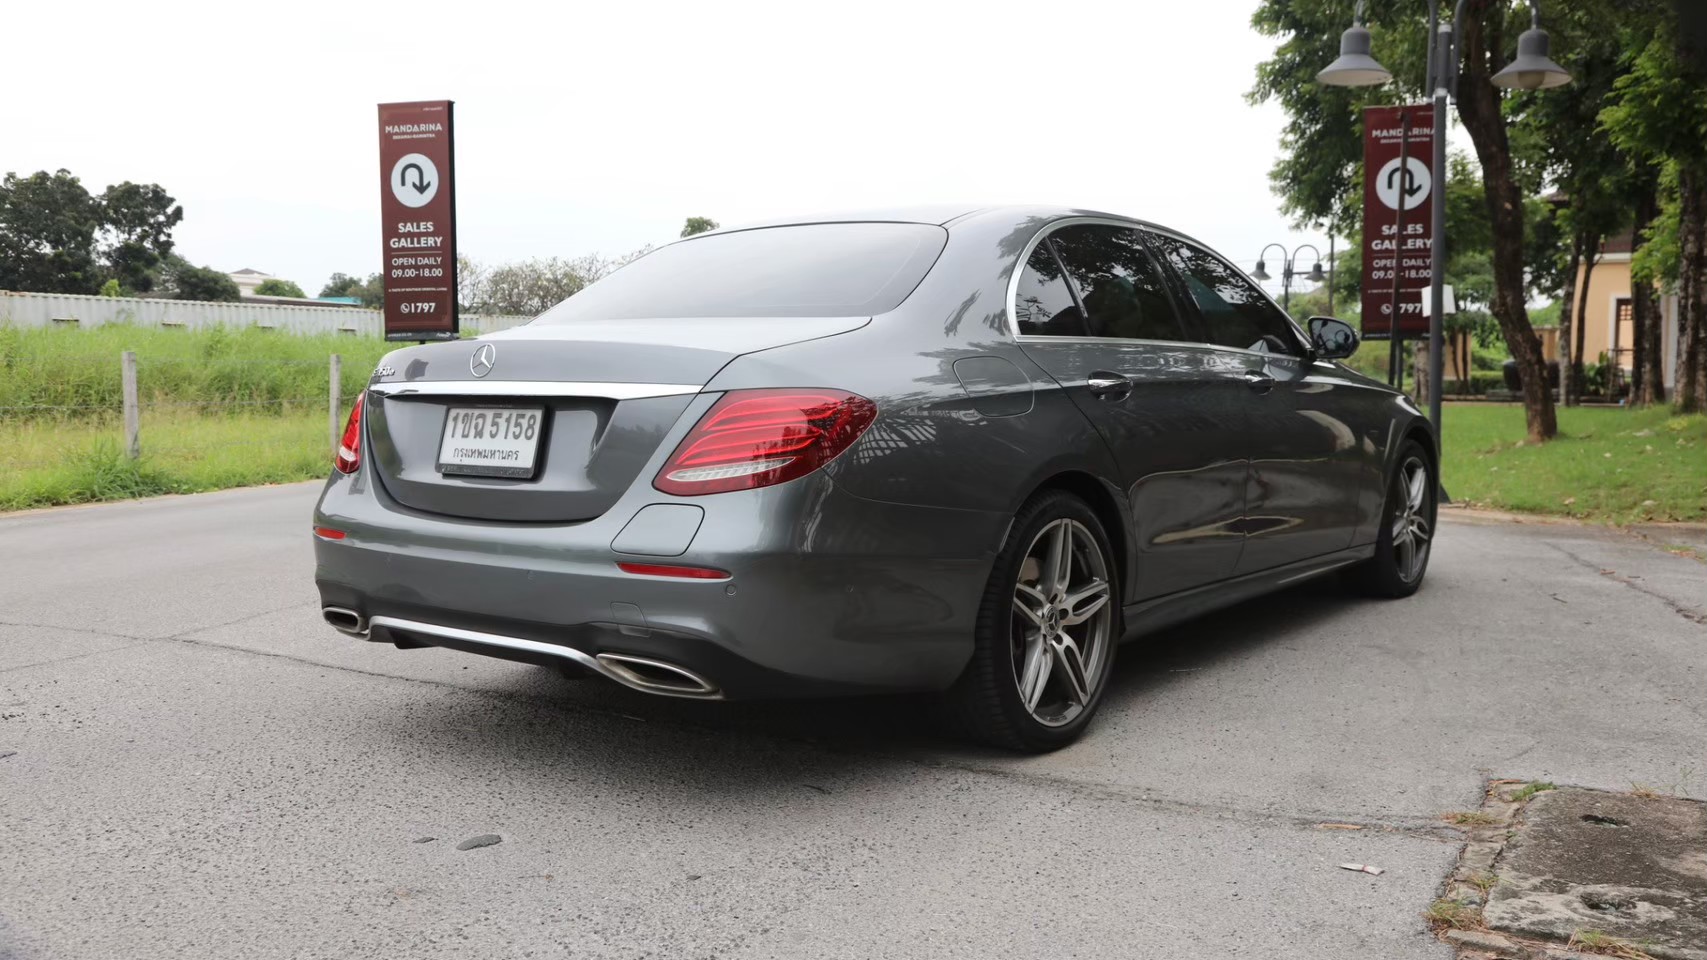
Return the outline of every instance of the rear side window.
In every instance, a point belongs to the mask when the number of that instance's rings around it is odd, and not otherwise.
[[[1186,340],[1160,270],[1148,252],[1142,236],[1134,229],[1098,224],[1070,225],[1050,234],[1050,240],[1070,276],[1077,283],[1091,336],[1169,341]]]
[[[772,227],[698,237],[665,246],[619,269],[542,314],[534,323],[553,325],[601,319],[868,316],[892,310],[904,300],[927,274],[946,242],[947,232],[939,226],[908,223],[828,223]]]
[[[1220,258],[1199,247],[1166,235],[1156,235],[1155,239],[1175,267],[1201,315],[1209,342],[1217,345],[1273,353],[1298,354],[1298,342],[1290,323],[1281,311],[1270,302],[1255,285]]]
[[[1037,336],[1087,336],[1085,323],[1066,281],[1045,239],[1035,247],[1021,272],[1015,298],[1015,319],[1019,334]]]

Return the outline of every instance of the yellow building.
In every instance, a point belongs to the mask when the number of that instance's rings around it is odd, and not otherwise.
[[[1586,304],[1581,318],[1573,317],[1573,323],[1582,322],[1584,348],[1582,354],[1585,365],[1595,364],[1603,352],[1613,361],[1623,384],[1629,384],[1634,356],[1634,340],[1632,315],[1631,236],[1626,234],[1607,241],[1589,277]],[[1663,356],[1661,362],[1662,378],[1668,393],[1676,383],[1679,302],[1675,294],[1658,297],[1662,331]],[[1577,295],[1581,297],[1586,266],[1578,268]]]
[[[1573,342],[1577,336],[1575,326],[1582,324],[1584,366],[1594,366],[1604,352],[1619,372],[1617,384],[1628,385],[1633,367],[1634,349],[1631,289],[1631,236],[1626,234],[1607,240],[1590,276],[1587,298],[1582,315],[1578,317],[1573,303]],[[1659,297],[1663,344],[1662,375],[1668,396],[1676,381],[1679,303],[1676,295],[1663,295]],[[1569,362],[1559,341],[1558,327],[1537,327],[1546,358],[1560,360],[1562,368]],[[1462,349],[1448,349],[1444,374],[1448,380],[1462,379],[1457,361]],[[1575,295],[1580,299],[1586,267],[1579,267]]]

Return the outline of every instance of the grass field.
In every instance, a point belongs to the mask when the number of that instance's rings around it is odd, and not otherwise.
[[[1655,520],[1707,520],[1707,415],[1676,416],[1664,408],[1575,407],[1558,409],[1560,436],[1544,445],[1525,444],[1524,413],[1517,404],[1448,403],[1443,412],[1443,484],[1454,499],[1516,512],[1548,513],[1619,523]]]
[[[302,336],[260,329],[179,331],[113,325],[84,330],[0,328],[0,415],[44,413],[80,417],[119,411],[122,401],[120,354],[129,349],[137,354],[139,400],[145,402],[264,405],[293,399],[311,401],[328,395],[328,356],[341,354],[343,393],[359,392],[381,356],[395,347],[375,338],[334,335]]]
[[[310,411],[291,409],[279,414],[211,414],[199,411],[177,411],[151,416],[145,411],[142,420],[142,457],[134,462],[123,457],[122,429],[116,418],[20,422],[0,421],[0,511],[222,489],[232,487],[312,479],[329,474],[331,457],[325,409]]]
[[[325,477],[329,467],[326,409],[328,354],[343,355],[342,391],[348,404],[389,346],[376,339],[333,336],[303,337],[259,330],[194,332],[107,327],[90,330],[22,330],[0,327],[0,511]],[[1707,520],[1707,416],[1678,417],[1663,409],[1560,408],[1561,437],[1545,445],[1526,445],[1523,412],[1518,405],[1449,402],[1445,409],[1444,483],[1455,500],[1513,511],[1567,515],[1600,521]],[[142,455],[136,462],[123,458],[118,354],[126,348],[138,352]]]

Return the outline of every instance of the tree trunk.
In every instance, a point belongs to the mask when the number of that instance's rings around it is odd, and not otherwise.
[[[1466,53],[1460,85],[1459,112],[1480,161],[1492,228],[1494,289],[1491,307],[1519,372],[1529,440],[1538,442],[1550,439],[1557,434],[1556,415],[1541,344],[1526,313],[1523,247],[1524,213],[1521,194],[1515,181],[1506,124],[1502,114],[1499,89],[1491,84],[1491,58],[1502,56],[1501,20],[1505,4],[1478,3],[1474,13],[1466,17],[1462,42]]]
[[[1413,356],[1413,389],[1410,394],[1418,404],[1425,406],[1429,404],[1434,386],[1429,377],[1429,361],[1430,341],[1425,338],[1418,340]]]
[[[1571,252],[1562,295],[1560,321],[1557,346],[1559,363],[1561,372],[1560,397],[1565,406],[1576,406],[1580,398],[1580,381],[1577,366],[1573,363],[1572,336],[1577,277],[1582,261],[1583,244],[1579,233],[1573,232]]]
[[[1678,368],[1675,397],[1678,408],[1684,412],[1707,411],[1707,170],[1683,165],[1679,174],[1680,232],[1680,253],[1678,295]]]
[[[1643,282],[1632,277],[1632,367],[1631,404],[1646,406],[1663,399],[1663,383],[1660,376],[1660,364],[1653,348],[1660,344],[1659,329],[1662,323],[1653,282]],[[1644,177],[1635,205],[1632,233],[1632,255],[1640,251],[1645,239],[1644,235],[1658,214],[1658,182],[1653,176]]]
[[[1457,368],[1460,378],[1460,392],[1468,395],[1470,391],[1472,354],[1471,339],[1472,335],[1467,330],[1458,337],[1459,349]]]
[[[1579,401],[1586,389],[1585,360],[1585,336],[1587,323],[1586,313],[1592,273],[1597,262],[1603,238],[1599,236],[1591,236],[1586,243],[1587,253],[1584,260],[1583,278],[1578,293],[1576,341],[1574,347],[1573,376],[1577,381],[1576,388]]]

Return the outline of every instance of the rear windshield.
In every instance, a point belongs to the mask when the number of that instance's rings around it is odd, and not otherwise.
[[[783,226],[709,235],[672,244],[638,259],[543,313],[534,324],[562,324],[597,319],[869,316],[895,309],[923,279],[946,243],[946,230],[926,224],[850,222]]]

